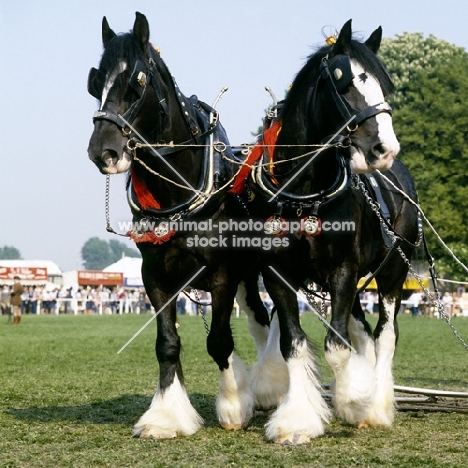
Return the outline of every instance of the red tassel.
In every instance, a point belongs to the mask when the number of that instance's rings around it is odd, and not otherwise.
[[[151,192],[147,188],[146,184],[137,176],[136,171],[132,167],[131,178],[133,187],[139,206],[144,210],[148,208],[156,209],[160,209],[160,205],[158,201],[154,198]]]

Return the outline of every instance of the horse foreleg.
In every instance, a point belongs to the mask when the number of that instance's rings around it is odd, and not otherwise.
[[[287,392],[289,380],[286,364],[281,354],[279,346],[279,326],[276,313],[272,319],[273,323],[269,324],[269,316],[259,296],[257,282],[255,277],[255,281],[243,282],[239,285],[236,297],[242,311],[247,314],[249,330],[255,341],[257,350],[257,360],[253,365],[250,371],[250,387],[254,396],[256,409],[265,411],[276,408]]]
[[[349,316],[354,303],[354,312],[357,312],[355,300],[355,278],[348,272],[344,271],[341,275],[336,274],[336,281],[331,283],[332,314],[331,327],[328,332],[325,342],[325,356],[335,375],[335,381],[332,387],[333,401],[336,415],[343,420],[351,424],[359,425],[365,418],[372,403],[375,386],[374,360],[372,356],[372,344],[365,324]],[[357,351],[350,349],[350,335],[353,339],[353,343],[356,347]]]
[[[376,380],[376,386],[373,403],[366,417],[360,426],[385,427],[390,427],[394,420],[394,384],[392,370],[392,365],[398,333],[396,320],[396,316],[401,300],[400,294],[391,296],[379,294],[379,321],[375,330],[376,362],[375,368]]]
[[[209,335],[207,339],[207,348],[210,355],[216,362],[220,370],[219,391],[216,403],[217,414],[220,425],[226,429],[238,429],[245,428],[249,423],[253,415],[254,401],[249,385],[248,372],[242,361],[234,353],[234,343],[230,326],[230,321],[235,293],[230,294],[225,288],[219,288],[211,291],[213,316]]]
[[[266,347],[263,354],[256,363],[254,363],[250,371],[250,385],[255,398],[255,404],[257,409],[267,411],[277,407],[283,400],[288,391],[289,385],[289,375],[287,366],[280,349],[280,331],[278,319],[278,314],[274,313],[271,320],[270,327],[270,331]]]
[[[204,422],[190,403],[183,381],[182,369],[180,361],[180,341],[175,324],[176,320],[176,308],[174,300],[167,307],[160,312],[157,318],[157,330],[156,353],[160,369],[159,382],[157,390],[152,400],[150,407],[141,417],[134,427],[134,436],[157,439],[191,435],[198,431]],[[159,292],[155,292],[149,296],[156,310],[159,304],[163,305],[170,299],[170,295]]]
[[[240,309],[246,313],[248,320],[248,327],[251,334],[254,339],[257,351],[257,357],[259,358],[264,354],[267,344],[269,333],[269,316],[259,296],[258,291],[257,278],[253,278],[240,283],[236,294],[236,299],[240,307]]]
[[[352,342],[358,354],[365,356],[372,367],[374,367],[376,362],[375,348],[374,339],[371,328],[366,319],[360,303],[359,297],[356,295],[354,302],[351,315],[348,324],[348,331]]]
[[[277,307],[280,333],[280,350],[285,361],[289,379],[284,382],[288,392],[266,425],[266,437],[276,443],[292,445],[304,444],[324,433],[324,424],[330,420],[331,413],[321,394],[321,387],[318,377],[318,370],[311,350],[306,337],[300,326],[297,299],[295,295],[276,284],[270,284],[267,289]],[[275,327],[274,320],[272,326],[273,331]]]

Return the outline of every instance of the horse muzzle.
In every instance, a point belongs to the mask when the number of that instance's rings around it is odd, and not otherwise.
[[[113,147],[107,146],[102,146],[96,142],[91,138],[88,150],[89,159],[97,166],[101,173],[106,174],[116,174],[126,172],[130,167],[132,160],[131,154],[127,153],[127,148],[125,144],[117,144]]]
[[[370,173],[376,170],[385,171],[391,168],[393,162],[400,150],[400,146],[396,138],[395,141],[391,143],[384,143],[380,142],[369,149],[366,153],[360,148],[353,146],[351,148],[351,169],[353,173],[358,174]]]

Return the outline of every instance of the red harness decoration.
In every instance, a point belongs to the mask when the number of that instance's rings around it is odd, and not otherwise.
[[[176,230],[169,230],[166,234],[161,236],[157,236],[153,231],[148,231],[141,233],[142,232],[130,231],[126,234],[136,243],[151,243],[155,245],[160,245],[166,242],[176,234]]]
[[[154,198],[151,192],[147,188],[146,184],[137,176],[136,172],[132,166],[131,179],[132,184],[139,206],[144,210],[148,208],[155,209],[160,209],[160,205],[158,201]]]
[[[145,182],[138,177],[135,170],[132,167],[131,178],[132,185],[139,206],[144,210],[149,208],[154,209],[160,209],[160,205],[151,192],[147,188]],[[141,232],[136,229],[128,232],[127,235],[136,243],[151,243],[155,245],[160,245],[166,242],[176,234],[176,230],[161,230],[158,226],[154,230]]]
[[[281,122],[276,120],[268,129],[264,131],[262,141],[256,144],[242,166],[238,174],[235,179],[232,189],[229,191],[239,195],[245,189],[246,181],[253,166],[262,156],[266,150],[270,163],[273,162],[274,158],[275,147],[278,135],[281,129]]]

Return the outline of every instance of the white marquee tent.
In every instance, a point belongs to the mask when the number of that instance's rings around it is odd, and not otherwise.
[[[124,285],[127,287],[143,287],[143,284],[141,276],[142,259],[140,258],[124,257],[116,262],[103,269],[104,272],[118,272],[123,273],[124,277]]]

